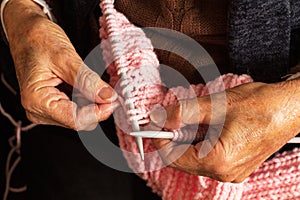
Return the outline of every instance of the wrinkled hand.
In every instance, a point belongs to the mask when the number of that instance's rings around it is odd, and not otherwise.
[[[5,19],[10,47],[15,66],[20,88],[22,105],[24,106],[28,117],[32,122],[39,124],[49,124],[62,126],[78,130],[90,130],[95,128],[98,122],[107,119],[113,111],[112,101],[116,100],[116,95],[110,86],[101,80],[99,76],[85,65],[82,60],[76,52],[70,41],[62,29],[57,25],[49,20],[40,12],[40,8],[30,1],[19,1],[15,0],[5,9]],[[79,93],[85,98],[85,105],[80,105],[72,101],[65,91],[58,89],[62,83],[66,83],[76,88]],[[20,9],[20,16],[13,13]],[[16,16],[12,22],[12,17],[7,16]]]
[[[183,125],[194,124],[198,123],[203,124],[210,124],[211,128],[206,134],[206,139],[195,144],[184,144],[165,139],[153,139],[153,143],[159,150],[160,155],[167,165],[189,173],[211,177],[217,180],[228,182],[241,182],[247,177],[269,157],[300,131],[300,93],[299,80],[294,80],[275,84],[253,83],[242,85],[232,89],[226,90],[226,102],[222,101],[222,93],[214,94],[212,99],[210,96],[200,97],[195,100],[185,100],[181,101],[177,104],[166,107],[167,117],[164,126],[167,129],[177,129]],[[153,112],[151,117],[154,121],[158,122],[162,120],[159,112]],[[221,112],[225,106],[225,112]],[[218,132],[218,127],[221,127]]]

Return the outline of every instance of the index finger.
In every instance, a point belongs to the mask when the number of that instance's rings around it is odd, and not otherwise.
[[[28,118],[35,123],[42,124],[47,124],[63,126],[69,128],[76,130],[92,130],[97,126],[98,122],[107,119],[112,113],[114,109],[115,104],[110,103],[102,104],[89,103],[89,104],[79,107],[76,103],[70,100],[64,93],[59,91],[57,88],[50,86],[41,87],[33,93],[30,103],[27,110]]]
[[[164,128],[169,129],[178,129],[183,126],[193,124],[209,124],[210,121],[211,109],[210,99],[208,95],[204,97],[200,97],[198,98],[181,100],[174,104],[167,106],[164,108],[158,107],[150,113],[150,117],[152,121],[157,124],[163,124]]]

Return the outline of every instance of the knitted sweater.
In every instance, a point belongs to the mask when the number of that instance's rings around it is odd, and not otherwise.
[[[294,34],[300,26],[300,2],[295,0],[262,1],[231,0],[228,9],[228,28],[229,44],[230,68],[223,72],[246,73],[252,76],[254,80],[268,82],[279,81],[287,72],[288,67],[297,64],[300,44],[299,34]],[[101,13],[98,7],[99,0],[82,0],[70,1],[64,0],[60,1],[50,0],[46,0],[49,4],[55,16],[58,20],[58,24],[62,27],[70,38],[76,49],[82,58],[85,58],[92,48],[99,44],[99,39],[97,36],[98,26],[98,18]],[[132,9],[137,6],[131,6],[130,9],[122,10],[122,5],[127,4],[131,5],[135,1],[117,0],[116,5],[125,15],[134,12],[138,13],[140,17],[145,16],[150,20],[143,20],[143,24],[139,18],[130,18],[130,21],[145,26],[154,26],[148,22],[156,20],[157,16],[151,17],[150,14],[157,13],[163,16],[162,10],[159,10],[162,1],[158,0],[151,0],[139,1],[138,6],[146,8],[150,11],[154,9],[155,11],[147,15],[144,9],[140,10]],[[0,70],[4,71],[11,84],[18,87],[11,58],[8,47],[3,40],[0,40]],[[176,10],[186,7],[190,4],[201,10],[202,5],[193,1],[173,1],[169,0],[168,2],[174,2]],[[194,20],[192,24],[185,24],[185,26],[200,27]],[[160,6],[151,9],[151,2],[155,3]],[[205,3],[210,4],[210,1],[202,1]],[[166,24],[161,24],[161,26],[166,26]],[[186,2],[184,5],[180,2]],[[292,62],[289,58],[293,58]]]

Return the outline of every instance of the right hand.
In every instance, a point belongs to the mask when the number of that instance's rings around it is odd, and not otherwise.
[[[153,123],[160,124],[164,124],[164,128],[171,130],[178,129],[185,125],[197,124],[206,125],[210,125],[210,129],[200,132],[201,139],[191,144],[173,141],[169,139],[153,139],[153,143],[158,150],[162,158],[167,165],[192,174],[207,176],[220,181],[238,183],[244,180],[271,155],[279,149],[300,132],[300,79],[272,84],[259,83],[257,82],[245,84],[226,90],[226,98],[224,93],[216,93],[209,96],[204,96],[193,99],[180,100],[177,104],[166,106],[164,116],[161,111],[157,112],[152,112],[151,117]]]
[[[46,124],[57,125],[77,130],[92,130],[97,126],[98,122],[106,119],[113,113],[113,102],[118,98],[114,91],[108,84],[101,80],[99,76],[85,65],[73,46],[65,33],[59,26],[47,19],[39,7],[30,0],[13,0],[7,4],[5,11],[4,19],[7,30],[9,43],[14,62],[20,89],[22,105],[24,106],[28,118],[33,122],[39,124]],[[65,92],[57,89],[62,83],[66,83],[77,89],[85,99],[88,104],[81,106],[71,100]]]

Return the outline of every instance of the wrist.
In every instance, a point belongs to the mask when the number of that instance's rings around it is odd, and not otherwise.
[[[21,37],[20,34],[26,32],[26,28],[30,27],[31,24],[34,24],[35,19],[39,18],[43,18],[47,19],[49,17],[53,22],[53,17],[50,12],[50,10],[47,5],[43,0],[3,0],[1,6],[1,17],[2,27],[4,31],[6,37],[8,41],[13,40],[11,37]]]

